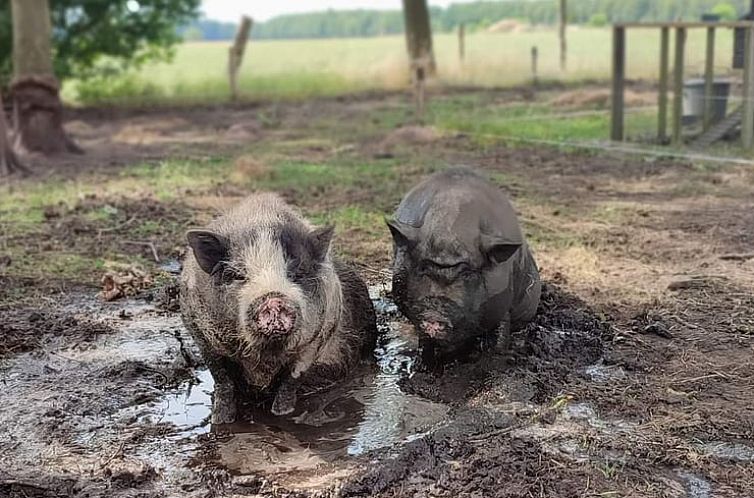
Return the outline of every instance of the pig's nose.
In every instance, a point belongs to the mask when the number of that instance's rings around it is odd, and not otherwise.
[[[420,325],[423,332],[432,338],[440,338],[445,336],[447,328],[446,324],[438,321],[430,320],[422,321]]]
[[[256,315],[255,321],[258,328],[261,332],[267,335],[282,334],[287,334],[292,331],[296,320],[296,314],[292,307],[286,303],[282,298],[274,297],[266,300],[260,307]]]

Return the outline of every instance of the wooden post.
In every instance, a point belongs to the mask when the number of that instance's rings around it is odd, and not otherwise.
[[[705,75],[704,106],[703,123],[703,128],[705,132],[711,127],[712,123],[713,113],[715,101],[714,100],[714,73],[715,51],[715,28],[710,26],[707,30],[706,52]]]
[[[669,64],[670,36],[670,31],[668,27],[662,27],[661,32],[660,63],[658,109],[658,141],[663,144],[667,139],[668,92]]]
[[[403,7],[405,31],[408,52],[410,61],[421,59],[428,59],[430,62],[427,68],[427,77],[433,77],[436,73],[436,63],[433,46],[431,21],[427,0],[402,0]]]
[[[684,73],[686,34],[686,28],[676,28],[676,39],[674,69],[673,89],[674,93],[673,110],[673,114],[672,141],[673,145],[680,146],[682,142],[683,95]]]
[[[253,23],[252,19],[243,15],[233,44],[229,50],[229,61],[228,65],[231,100],[236,101],[238,98],[238,82],[237,84],[238,75],[243,59],[245,51],[249,38]]]
[[[459,26],[458,31],[459,56],[460,63],[463,63],[465,59],[465,24],[461,23]]]
[[[413,82],[416,111],[416,119],[418,123],[422,123],[425,109],[426,91],[426,81],[432,65],[432,61],[429,57],[425,57],[412,61],[411,68]]]
[[[566,37],[567,19],[567,0],[560,0],[559,19],[559,28],[560,50],[560,62],[561,70],[565,71],[567,67],[567,41]]]
[[[746,29],[746,37],[744,53],[744,72],[743,95],[742,141],[743,148],[750,150],[754,148],[754,28],[750,27]]]
[[[538,85],[538,47],[534,45],[531,49],[531,58],[532,80],[534,85]]]
[[[622,141],[624,138],[624,102],[625,68],[626,44],[625,28],[620,26],[615,26],[613,30],[613,62],[612,89],[611,122],[611,139],[615,141]]]

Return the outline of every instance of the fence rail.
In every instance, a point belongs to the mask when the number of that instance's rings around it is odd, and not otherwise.
[[[657,29],[661,31],[660,44],[659,71],[658,120],[657,135],[660,142],[667,141],[667,126],[669,99],[668,93],[672,85],[673,94],[671,122],[671,143],[679,147],[682,143],[684,67],[686,55],[686,43],[689,29],[707,29],[706,39],[704,103],[703,116],[704,131],[708,131],[712,126],[714,82],[715,70],[715,45],[716,29],[737,29],[744,30],[745,34],[743,57],[743,107],[741,140],[744,148],[754,151],[754,21],[736,21],[734,22],[680,22],[658,23],[618,23],[613,25],[611,139],[615,141],[623,141],[625,137],[624,123],[625,115],[625,94],[627,40],[626,33],[627,29]],[[671,30],[675,35],[675,50],[673,56],[673,71],[670,75],[670,40]]]

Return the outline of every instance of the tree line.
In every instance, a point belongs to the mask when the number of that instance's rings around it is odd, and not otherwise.
[[[254,26],[253,38],[260,39],[330,38],[341,37],[368,37],[404,33],[404,19],[400,10],[349,10],[345,11],[327,11],[279,16]],[[724,17],[736,17],[744,15],[750,7],[750,0],[570,0],[568,4],[569,12],[569,22],[577,24],[602,24],[608,22],[692,20],[699,20],[703,14],[714,12],[722,13]],[[470,30],[483,29],[502,19],[513,18],[533,24],[555,24],[558,19],[558,2],[554,0],[504,0],[500,1],[483,1],[461,4],[453,4],[446,8],[429,8],[434,32],[450,32],[463,23]],[[187,39],[224,40],[233,38],[236,24],[201,19],[180,30]]]

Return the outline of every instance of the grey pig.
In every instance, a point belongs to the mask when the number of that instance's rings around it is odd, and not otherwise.
[[[485,178],[467,168],[454,168],[433,175],[412,189],[404,198],[391,219],[386,220],[394,241],[393,296],[400,310],[412,323],[418,332],[422,359],[429,364],[474,346],[479,340],[488,345],[495,344],[500,333],[509,334],[511,330],[522,326],[535,316],[541,293],[541,284],[536,264],[522,233],[515,212],[506,195]]]
[[[333,259],[330,252],[333,227],[316,228],[274,194],[255,194],[212,222],[206,229],[188,231],[187,237],[191,250],[186,258],[181,278],[180,304],[183,321],[198,345],[215,381],[211,422],[216,424],[231,423],[237,419],[238,402],[244,397],[267,393],[274,395],[271,411],[278,416],[295,411],[297,387],[306,375],[316,375],[319,380],[336,380],[343,377],[353,365],[373,352],[377,333],[375,313],[365,283],[351,268]]]

